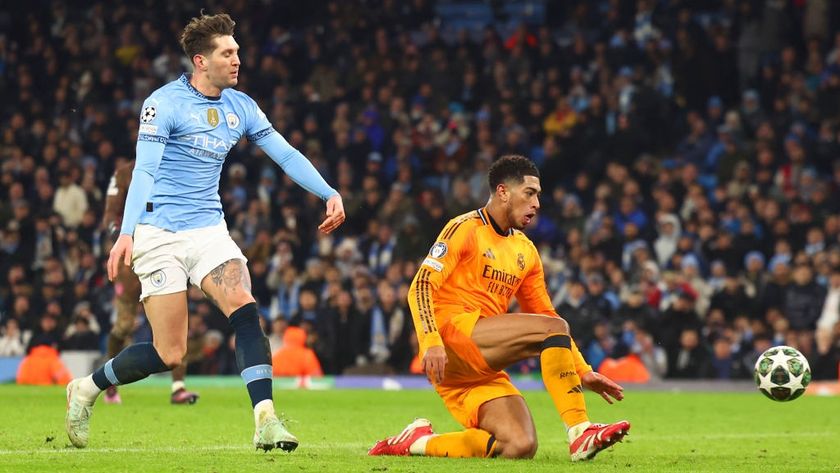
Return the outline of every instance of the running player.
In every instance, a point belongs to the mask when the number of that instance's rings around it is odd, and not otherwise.
[[[130,343],[138,308],[141,291],[140,281],[129,266],[121,265],[114,282],[115,294],[116,320],[109,334],[107,344],[107,358],[111,359]],[[103,223],[115,239],[119,234],[126,196],[134,167],[134,160],[116,169],[107,189]],[[199,398],[198,394],[187,390],[184,380],[188,365],[183,361],[172,370],[172,388],[170,400],[171,404],[194,404]],[[116,385],[106,388],[104,402],[111,404],[121,404],[121,398]]]
[[[537,450],[536,430],[528,406],[503,369],[524,359],[540,356],[543,381],[567,429],[571,459],[575,461],[593,458],[598,452],[622,439],[631,426],[626,420],[611,424],[589,423],[581,387],[585,386],[598,393],[608,402],[623,399],[623,388],[592,370],[583,359],[572,339],[567,323],[556,314],[548,296],[540,257],[532,242],[521,232],[535,216],[539,208],[540,181],[537,167],[524,156],[507,155],[494,162],[489,171],[490,198],[486,206],[453,219],[446,225],[418,270],[410,288],[408,299],[418,337],[424,370],[450,412],[467,430],[436,436],[428,420],[418,418],[398,435],[379,442],[369,451],[370,455],[420,455],[450,457],[485,457],[532,458]],[[506,313],[513,297],[517,299],[523,313]]]
[[[100,392],[113,385],[128,384],[179,365],[186,351],[188,310],[186,293],[188,281],[199,287],[228,318],[236,336],[236,360],[250,397],[256,426],[253,441],[257,449],[294,451],[299,442],[276,416],[272,396],[272,366],[268,341],[260,326],[245,258],[228,233],[218,192],[221,169],[228,152],[244,136],[268,154],[295,182],[326,201],[326,218],[318,228],[328,234],[344,222],[345,215],[341,196],[326,183],[310,162],[276,131],[253,99],[231,88],[237,85],[240,63],[238,45],[233,36],[235,22],[226,14],[203,15],[190,21],[181,34],[181,46],[193,64],[193,71],[151,93],[142,106],[135,164],[127,196],[120,234],[109,255],[108,276],[113,282],[122,264],[131,265],[141,281],[141,298],[153,332],[153,343],[134,343],[88,376],[73,380],[67,387],[66,429],[72,444],[80,449],[88,444],[91,409]]]

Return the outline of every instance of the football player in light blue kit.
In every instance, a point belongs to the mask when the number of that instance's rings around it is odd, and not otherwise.
[[[222,165],[230,149],[243,137],[261,147],[295,182],[326,201],[326,218],[318,228],[327,234],[337,228],[345,219],[341,196],[325,182],[309,161],[276,132],[256,103],[245,94],[232,89],[236,85],[239,69],[238,45],[233,37],[234,22],[227,14],[203,15],[187,24],[179,41],[193,63],[193,71],[153,92],[143,104],[136,153],[136,164],[127,196],[121,232],[108,260],[108,276],[113,281],[120,264],[132,265],[142,284],[141,298],[153,332],[153,342],[130,345],[89,376],[73,380],[67,387],[66,429],[73,445],[80,448],[88,445],[90,410],[101,391],[112,385],[127,384],[178,366],[186,351],[188,310],[186,293],[188,281],[199,287],[228,318],[236,337],[236,359],[254,408],[256,428],[253,440],[257,449],[294,451],[299,442],[275,415],[272,397],[272,366],[268,341],[261,328],[244,255],[230,237],[224,220],[218,189]]]

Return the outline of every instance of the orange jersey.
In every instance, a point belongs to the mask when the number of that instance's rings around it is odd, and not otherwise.
[[[448,222],[421,265],[412,283],[408,300],[415,323],[422,352],[430,346],[442,344],[436,329],[455,315],[476,311],[483,317],[506,313],[515,296],[523,312],[557,316],[547,292],[542,264],[537,249],[524,233],[513,229],[502,236],[494,227],[484,208],[458,216]]]
[[[461,314],[477,312],[479,317],[488,317],[507,313],[515,296],[523,313],[540,314],[557,317],[546,287],[543,267],[537,249],[524,233],[513,229],[503,235],[498,232],[485,209],[482,208],[451,219],[441,232],[426,258],[422,262],[409,290],[408,301],[418,338],[421,358],[429,347],[445,345],[437,328],[448,323],[450,319]],[[572,349],[576,370],[581,377],[591,370],[572,339]]]

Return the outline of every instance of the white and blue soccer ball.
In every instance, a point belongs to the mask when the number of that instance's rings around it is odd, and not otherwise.
[[[768,349],[759,356],[754,369],[754,377],[759,390],[768,398],[775,401],[784,402],[795,400],[803,394],[811,380],[811,371],[808,361],[802,353],[790,346],[777,346]]]

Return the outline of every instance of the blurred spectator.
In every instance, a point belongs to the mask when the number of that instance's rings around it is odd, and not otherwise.
[[[697,330],[693,328],[686,328],[679,334],[679,345],[673,349],[669,359],[668,377],[675,378],[699,378],[708,376],[710,369],[710,363],[708,351],[700,342],[699,336]]]
[[[659,380],[663,378],[666,374],[668,369],[668,360],[667,355],[664,349],[656,345],[651,334],[645,331],[636,330],[635,342],[631,349],[632,353],[638,356],[650,375],[652,379]]]
[[[785,291],[783,311],[790,323],[790,328],[794,330],[807,330],[812,331],[816,329],[816,323],[820,316],[822,303],[825,290],[813,282],[811,268],[806,265],[800,265],[794,270],[793,284]]]
[[[78,314],[73,320],[71,325],[65,333],[65,337],[62,343],[62,350],[99,350],[99,339],[96,333],[91,330],[91,326],[90,318]]]
[[[16,379],[17,384],[26,385],[56,385],[63,386],[70,382],[72,378],[71,374],[64,365],[59,357],[58,351],[55,346],[38,344],[33,346],[21,362],[18,368]]]
[[[714,340],[709,373],[704,373],[702,377],[710,377],[718,379],[735,379],[750,378],[751,372],[742,363],[741,359],[733,352],[732,341],[725,336],[719,336]]]
[[[55,315],[50,313],[46,313],[41,316],[37,329],[33,330],[33,334],[27,347],[28,352],[34,347],[40,345],[44,345],[56,347],[60,345],[62,338],[58,321]]]
[[[283,347],[283,336],[285,331],[288,327],[288,322],[282,318],[277,318],[272,321],[270,326],[271,330],[267,337],[270,345],[270,350],[273,355],[276,351]]]
[[[61,216],[63,221],[64,225],[70,228],[76,228],[82,221],[82,217],[87,210],[89,205],[87,197],[82,187],[76,183],[73,175],[68,170],[59,174],[59,186],[55,193],[54,197],[53,210]]]
[[[284,331],[283,338],[283,346],[272,355],[273,376],[322,376],[323,374],[318,358],[313,350],[305,346],[306,338],[306,332],[302,329],[298,327],[289,327]]]
[[[18,323],[16,319],[8,319],[4,325],[0,339],[0,357],[16,357],[23,356],[25,352],[25,345]]]

